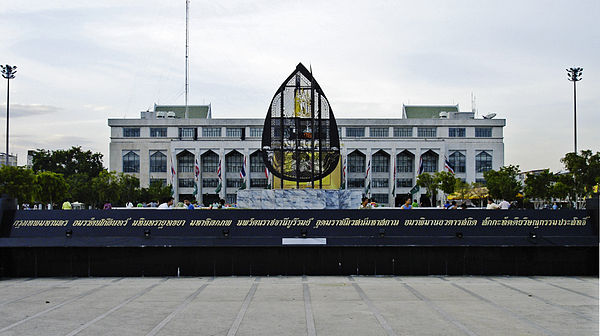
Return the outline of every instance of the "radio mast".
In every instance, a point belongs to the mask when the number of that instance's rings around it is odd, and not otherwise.
[[[188,45],[189,39],[189,30],[188,26],[189,20],[189,0],[186,0],[186,33],[185,56],[185,116],[186,120],[189,116],[188,109],[188,99],[189,83],[188,85],[189,69],[188,51],[189,47]]]

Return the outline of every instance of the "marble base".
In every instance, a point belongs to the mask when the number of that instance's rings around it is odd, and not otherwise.
[[[237,208],[260,209],[356,209],[360,207],[362,194],[360,190],[336,190],[314,189],[266,189],[262,190],[241,190],[237,192]]]

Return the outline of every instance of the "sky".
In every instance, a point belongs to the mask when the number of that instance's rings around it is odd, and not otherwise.
[[[566,67],[584,67],[583,80],[577,83],[577,119],[578,149],[600,150],[600,33],[596,21],[600,14],[600,1],[554,1],[550,0],[506,1],[351,1],[265,1],[190,1],[189,104],[212,104],[213,118],[264,118],[273,93],[299,62],[309,65],[328,98],[337,118],[401,118],[402,104],[458,104],[462,111],[470,111],[473,93],[479,117],[493,112],[507,123],[504,129],[505,163],[519,165],[522,170],[546,168],[556,171],[563,169],[560,158],[573,150],[573,83],[567,80]],[[185,0],[171,1],[148,0],[56,1],[27,0],[0,7],[0,64],[18,65],[16,77],[10,84],[10,153],[17,153],[19,166],[25,164],[27,149],[64,149],[77,146],[104,154],[104,164],[108,166],[109,118],[139,118],[139,113],[159,104],[184,104],[185,79]],[[6,79],[0,83],[0,148],[4,152],[6,132]]]

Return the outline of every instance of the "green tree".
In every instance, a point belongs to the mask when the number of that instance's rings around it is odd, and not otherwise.
[[[91,180],[87,174],[83,173],[76,173],[78,174],[73,174],[66,178],[66,181],[68,185],[68,196],[70,200],[75,201],[81,202],[87,204],[93,205],[96,200],[92,191],[92,185]]]
[[[52,172],[44,171],[46,172],[39,172],[35,177],[35,182],[37,185],[36,196],[36,200],[41,202],[45,204],[57,202],[61,201],[67,198],[67,194],[68,186],[63,176],[59,174]]]
[[[470,184],[457,178],[455,181],[455,185],[454,190],[457,194],[458,198],[463,200],[468,198],[471,188]]]
[[[119,193],[118,204],[125,204],[130,201],[136,203],[141,200],[139,198],[140,194],[139,185],[139,180],[136,176],[120,173],[116,176],[118,177],[117,181]]]
[[[434,175],[434,179],[437,181],[438,187],[441,190],[447,195],[454,193],[456,185],[458,179],[452,173],[445,171],[440,172],[436,172]]]
[[[141,188],[139,194],[139,200],[147,202],[156,201],[160,201],[172,195],[172,190],[171,185],[167,185],[163,186],[163,184],[159,181],[153,181],[148,188]]]
[[[553,185],[556,180],[556,176],[546,168],[545,170],[538,174],[528,173],[525,180],[524,192],[526,197],[530,199],[539,199],[549,203],[554,195],[553,190]]]
[[[119,183],[119,179],[118,175],[114,172],[110,172],[103,170],[98,176],[92,179],[91,184],[91,192],[93,196],[92,205],[98,207],[105,202],[109,202],[116,205],[119,201],[120,192]]]
[[[567,153],[561,160],[565,167],[573,177],[574,184],[573,186],[577,195],[584,196],[591,194],[593,186],[600,183],[600,152],[593,154],[591,150],[583,150],[580,155],[573,152]]]
[[[51,151],[40,149],[33,152],[32,165],[33,172],[45,171],[49,171],[61,174],[67,179],[74,174],[86,174],[90,179],[98,176],[103,169],[102,161],[103,155],[100,153],[93,153],[89,150],[84,152],[80,147],[72,147],[71,149],[65,150],[59,150]]]
[[[37,186],[35,183],[35,175],[32,170],[21,167],[7,166],[5,165],[0,168],[0,194],[6,194],[22,203],[29,203],[33,201],[33,197],[36,193]]]
[[[423,173],[417,176],[417,185],[426,189],[426,195],[430,198],[432,202],[431,204],[434,205],[435,203],[436,202],[432,199],[436,191],[439,187],[439,183],[436,178],[431,174],[427,173]]]
[[[510,202],[516,199],[517,195],[522,189],[521,183],[517,179],[519,171],[519,166],[511,165],[501,167],[498,171],[492,170],[483,173],[486,181],[489,195],[495,199],[503,199]]]

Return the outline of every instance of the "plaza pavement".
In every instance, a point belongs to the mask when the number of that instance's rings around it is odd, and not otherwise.
[[[598,335],[598,277],[589,277],[327,277],[306,277],[106,278],[70,278],[0,279],[0,335]]]

